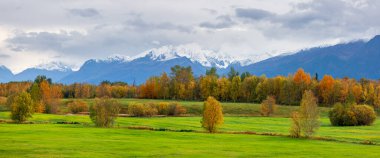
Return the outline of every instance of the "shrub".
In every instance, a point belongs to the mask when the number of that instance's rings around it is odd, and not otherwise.
[[[86,102],[79,100],[75,100],[70,102],[67,104],[67,106],[71,113],[76,114],[82,112],[87,112],[88,110],[88,106]]]
[[[376,119],[376,114],[374,110],[371,106],[365,105],[355,105],[351,108],[355,116],[357,121],[357,125],[372,125],[373,123]]]
[[[223,124],[223,119],[222,106],[221,106],[219,101],[212,97],[208,97],[208,98],[204,103],[203,113],[203,117],[201,123],[203,128],[205,128],[208,132],[213,133],[216,131],[217,127]]]
[[[158,114],[157,106],[153,103],[146,103],[148,104],[144,104],[144,109],[145,107],[144,112],[144,116],[151,117]]]
[[[33,106],[33,102],[29,93],[25,92],[23,92],[14,97],[14,98],[11,105],[11,119],[19,123],[21,123],[25,121],[29,118],[32,117],[33,111],[34,113]]]
[[[128,106],[128,113],[133,116],[140,117],[149,117],[153,116],[157,114],[157,109],[155,105],[153,104],[146,104],[136,103]]]
[[[168,109],[168,115],[171,116],[179,116],[186,113],[186,108],[179,104],[175,102],[174,103],[170,103]]]
[[[97,99],[96,98],[95,103],[90,109],[90,116],[91,120],[95,123],[96,126],[101,127],[112,127],[114,122],[118,115],[120,110],[120,104],[115,100],[107,98],[103,98],[101,99]]]
[[[158,114],[161,115],[168,115],[169,111],[169,103],[165,102],[160,102],[159,104],[158,102],[157,108]]]
[[[5,97],[0,97],[0,111],[6,111],[10,109],[8,105],[7,107],[7,98]]]
[[[299,138],[301,136],[300,117],[298,112],[293,112],[292,115],[291,120],[292,118],[292,125],[290,129],[290,136],[295,138]]]
[[[376,118],[376,114],[373,108],[367,105],[345,105],[345,106],[340,103],[337,103],[329,113],[329,115],[330,121],[333,126],[349,126],[366,125],[370,125],[374,122]]]
[[[264,116],[269,116],[275,112],[277,108],[276,101],[274,97],[272,96],[267,96],[267,98],[262,102],[261,107],[261,115]]]
[[[139,103],[135,103],[128,105],[128,113],[132,116],[134,116],[141,117],[145,115],[145,109],[143,104]]]
[[[50,114],[54,114],[58,113],[59,109],[60,102],[59,99],[52,98],[52,99],[45,100],[45,113]]]

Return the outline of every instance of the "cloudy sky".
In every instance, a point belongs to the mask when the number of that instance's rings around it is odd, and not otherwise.
[[[90,0],[86,1],[68,0],[0,0],[0,65],[5,65],[15,73],[19,72],[26,68],[40,64],[55,61],[59,61],[77,68],[86,60],[92,58],[104,58],[116,54],[133,56],[151,48],[156,48],[167,45],[175,45],[194,44],[206,49],[235,56],[252,56],[267,53],[275,54],[290,52],[315,46],[328,45],[360,39],[368,39],[380,33],[380,0],[280,0],[140,0],[106,1]]]

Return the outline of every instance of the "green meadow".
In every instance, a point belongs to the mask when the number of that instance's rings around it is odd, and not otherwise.
[[[321,108],[321,126],[313,139],[300,139],[290,138],[288,135],[291,122],[289,116],[290,112],[299,108],[292,106],[280,106],[278,112],[272,117],[260,117],[258,104],[238,103],[222,103],[225,112],[224,125],[219,129],[220,133],[211,134],[205,133],[200,124],[201,117],[194,112],[191,116],[181,117],[152,117],[148,118],[130,117],[120,117],[116,120],[114,128],[96,128],[87,115],[55,114],[34,114],[27,124],[17,124],[9,123],[9,112],[0,112],[0,157],[380,157],[380,124],[378,120],[371,126],[337,127],[331,126],[327,114],[328,108]],[[120,102],[125,106],[132,102],[159,102],[160,100],[121,99]],[[197,109],[202,107],[202,102],[190,102],[180,101],[188,109]],[[75,124],[58,124],[60,123],[77,123]],[[92,100],[86,100],[91,104]]]

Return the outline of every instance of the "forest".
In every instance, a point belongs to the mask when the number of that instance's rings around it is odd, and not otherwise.
[[[364,79],[357,80],[350,78],[334,78],[327,74],[320,79],[317,74],[312,76],[302,69],[298,69],[295,73],[287,76],[277,76],[269,79],[265,75],[259,76],[252,75],[247,72],[242,73],[236,72],[232,67],[228,74],[224,76],[219,76],[215,68],[208,69],[205,75],[197,77],[193,75],[191,67],[182,67],[177,65],[171,68],[171,74],[162,73],[160,76],[152,76],[144,83],[140,85],[130,84],[122,82],[114,82],[104,81],[98,85],[79,83],[65,85],[53,82],[44,76],[38,76],[34,82],[12,82],[0,84],[0,94],[4,103],[6,97],[10,97],[15,94],[26,91],[30,92],[32,97],[35,102],[39,102],[42,100],[48,101],[43,104],[49,104],[54,105],[54,100],[62,98],[100,98],[104,97],[117,98],[163,99],[168,100],[202,101],[211,95],[220,101],[227,102],[261,103],[267,96],[271,96],[275,98],[277,104],[286,105],[299,105],[303,94],[307,90],[311,90],[317,98],[320,106],[330,107],[336,103],[346,103],[367,104],[372,106],[377,110],[380,106],[380,81]]]

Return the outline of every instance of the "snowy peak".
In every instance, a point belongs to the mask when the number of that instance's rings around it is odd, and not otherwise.
[[[35,68],[38,69],[53,71],[69,72],[72,71],[71,67],[62,63],[63,62],[50,62],[48,63],[44,63],[36,66]]]
[[[214,66],[220,68],[224,68],[229,67],[227,66],[236,60],[224,54],[213,52],[215,51],[206,50],[202,49],[199,45],[193,44],[189,44],[187,45],[171,46],[171,45],[158,48],[155,48],[144,52],[134,57],[133,59],[137,59],[143,57],[148,57],[152,60],[159,61],[165,61],[173,59],[182,57],[186,57],[187,58],[193,62],[197,62],[206,67],[212,67]]]
[[[86,62],[87,63],[117,63],[130,62],[137,59],[144,58],[148,58],[154,61],[161,61],[161,62],[170,60],[178,58],[186,58],[194,63],[198,63],[205,67],[227,68],[230,64],[234,63],[238,63],[243,66],[255,63],[269,58],[273,56],[268,53],[246,57],[239,56],[233,57],[228,55],[224,53],[203,49],[197,44],[188,44],[184,45],[180,45],[176,46],[169,45],[158,48],[154,48],[143,52],[137,55],[132,57],[120,55],[114,55],[109,57],[105,59],[93,59]]]

